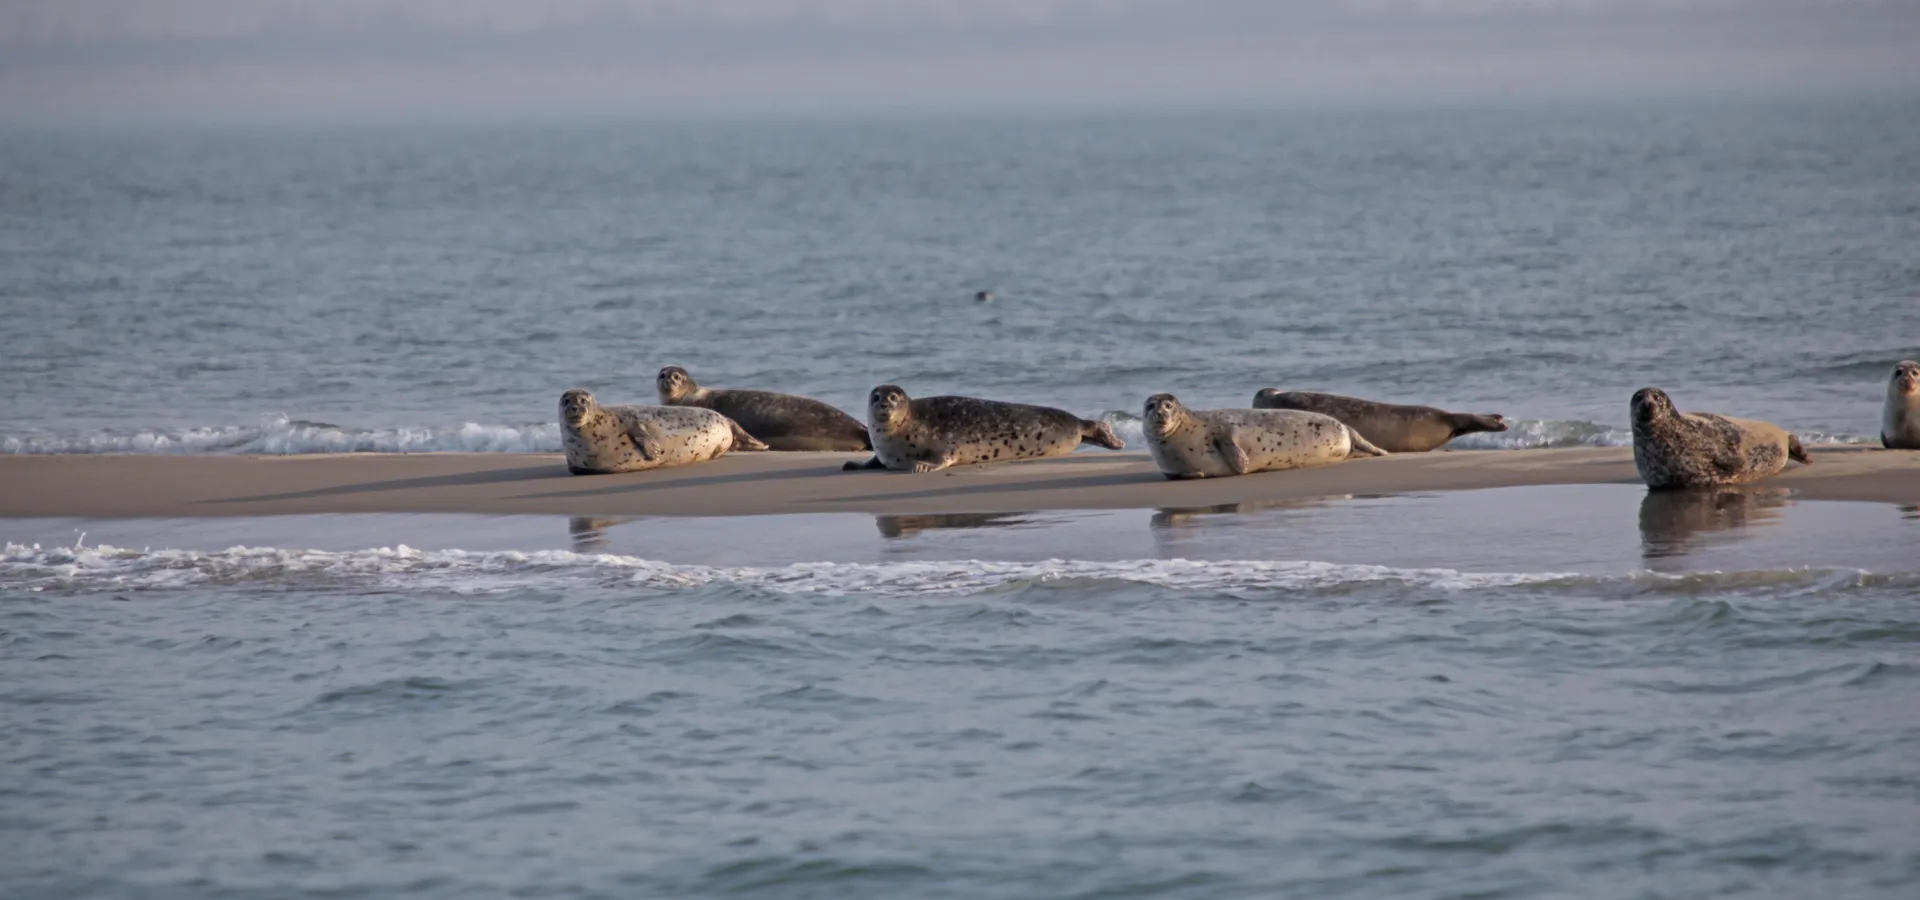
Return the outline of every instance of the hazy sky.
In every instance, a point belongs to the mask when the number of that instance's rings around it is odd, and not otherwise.
[[[0,0],[0,116],[411,114],[779,107],[999,105],[1216,102],[1796,87],[1920,87],[1920,0]]]

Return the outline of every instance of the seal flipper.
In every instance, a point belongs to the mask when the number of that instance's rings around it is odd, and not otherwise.
[[[660,458],[664,451],[664,445],[651,430],[652,423],[629,419],[624,422],[626,434],[644,460],[651,462]]]
[[[1371,456],[1383,457],[1391,454],[1369,442],[1356,430],[1347,425],[1350,447],[1347,458]]]
[[[738,451],[769,451],[769,446],[749,433],[732,418],[726,419],[731,429],[734,445],[732,449]]]
[[[877,455],[864,462],[849,461],[843,464],[842,471],[870,470],[875,469],[883,470],[887,468]]]
[[[1109,424],[1103,421],[1084,420],[1080,421],[1082,429],[1081,441],[1109,449],[1118,450],[1126,448],[1124,441],[1118,437]]]
[[[1453,428],[1451,437],[1484,432],[1506,432],[1509,428],[1503,416],[1496,414],[1477,414],[1455,413],[1448,416]]]
[[[1814,464],[1798,437],[1790,433],[1788,437],[1788,454],[1790,459],[1797,461],[1804,465]],[[1885,438],[1883,434],[1883,443]]]
[[[939,449],[931,459],[919,460],[912,463],[911,471],[923,474],[938,471],[954,464],[954,455],[951,449]]]
[[[1236,442],[1236,429],[1228,428],[1214,435],[1213,441],[1215,449],[1233,475],[1245,475],[1251,470],[1251,463],[1244,450]]]

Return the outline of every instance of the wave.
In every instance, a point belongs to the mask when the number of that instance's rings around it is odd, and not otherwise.
[[[236,454],[283,455],[341,453],[500,452],[560,452],[561,445],[558,425],[553,423],[511,426],[468,423],[455,427],[358,428],[291,419],[280,415],[256,425],[210,426],[172,430],[0,436],[0,454],[130,454],[153,455]]]
[[[1852,586],[1920,588],[1920,574],[1877,575],[1850,569],[1786,569],[1755,572],[1594,576],[1560,573],[1470,573],[1441,568],[1417,569],[1304,561],[1219,561],[1169,560],[1000,562],[973,560],[866,563],[813,562],[771,567],[722,567],[675,564],[629,556],[556,550],[510,551],[417,550],[404,545],[356,551],[327,551],[238,546],[218,551],[129,549],[103,545],[48,548],[10,543],[0,553],[0,588],[40,592],[137,591],[232,585],[290,584],[310,589],[330,585],[486,593],[534,588],[639,587],[663,592],[725,584],[790,594],[973,594],[1038,585],[1127,584],[1212,593],[1273,592],[1343,593],[1364,588],[1464,591],[1532,586],[1584,589],[1621,588],[1635,595],[1731,590],[1827,592]]]
[[[1452,449],[1475,450],[1510,450],[1632,446],[1632,435],[1629,429],[1576,420],[1524,420],[1510,420],[1508,431],[1479,433],[1454,438],[1446,446]],[[1101,416],[1129,446],[1144,446],[1144,433],[1140,417],[1112,409]],[[1802,441],[1811,444],[1855,444],[1876,443],[1878,437],[1811,431],[1796,431]]]

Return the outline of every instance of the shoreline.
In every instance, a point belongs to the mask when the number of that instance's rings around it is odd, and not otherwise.
[[[840,465],[865,453],[738,453],[710,462],[656,471],[594,476],[569,476],[558,454],[459,453],[220,456],[52,455],[0,457],[0,517],[180,518],[338,513],[448,513],[619,516],[734,516],[840,512],[883,514],[985,513],[1075,509],[1188,508],[1242,503],[1547,485],[1639,484],[1629,448],[1435,451],[1222,479],[1171,482],[1159,475],[1145,451],[1088,451],[1057,458],[954,469],[925,475],[875,471],[841,472]],[[1742,487],[1787,488],[1803,499],[1877,502],[1920,506],[1920,453],[1857,447],[1814,448],[1815,466],[1790,465],[1782,474]]]

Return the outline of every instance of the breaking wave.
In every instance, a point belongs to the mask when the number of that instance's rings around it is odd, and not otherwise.
[[[291,419],[280,415],[254,425],[196,427],[176,430],[149,430],[72,435],[56,433],[0,436],[0,454],[135,454],[146,455],[245,454],[280,455],[347,453],[499,452],[559,452],[561,448],[558,424],[550,423],[513,426],[466,423],[455,427],[358,428]]]
[[[1690,593],[1698,590],[1828,591],[1850,587],[1920,587],[1920,574],[1888,576],[1847,569],[1796,569],[1679,575],[1592,576],[1560,573],[1470,573],[1441,568],[1418,569],[1305,561],[1219,561],[1171,560],[998,562],[974,560],[861,563],[812,562],[770,567],[724,567],[672,564],[638,557],[557,550],[513,551],[418,550],[405,546],[342,552],[238,546],[218,551],[128,549],[102,545],[46,548],[9,542],[0,554],[0,587],[38,591],[121,591],[296,582],[306,588],[333,582],[344,586],[446,590],[474,594],[533,588],[628,586],[667,591],[724,584],[792,594],[973,594],[1032,585],[1120,583],[1202,592],[1343,592],[1364,588],[1464,591],[1514,587],[1623,588],[1630,594]]]

